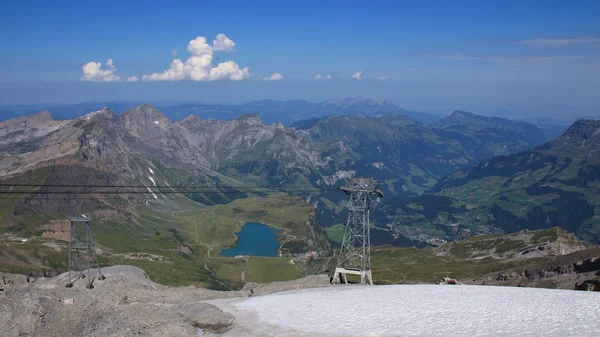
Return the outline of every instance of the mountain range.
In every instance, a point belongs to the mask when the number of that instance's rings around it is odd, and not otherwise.
[[[159,107],[165,114],[174,118],[194,114],[206,119],[230,119],[242,114],[256,114],[266,123],[281,123],[285,125],[289,125],[300,120],[330,116],[355,115],[372,116],[376,117],[384,115],[393,114],[408,116],[424,124],[430,124],[440,119],[439,115],[427,113],[409,111],[401,108],[389,100],[357,97],[328,100],[329,101],[313,103],[302,100],[276,101],[270,99],[255,101],[240,105],[216,105],[182,104]]]
[[[385,197],[373,200],[371,216],[373,227],[372,243],[422,247],[482,234],[500,234],[527,229],[562,227],[589,242],[599,242],[596,216],[598,121],[579,120],[561,136],[548,142],[537,126],[521,121],[487,117],[459,111],[428,125],[399,114],[326,116],[300,120],[286,127],[281,123],[265,123],[257,114],[242,114],[230,119],[204,119],[193,114],[175,121],[154,106],[143,104],[118,114],[106,107],[71,119],[54,119],[49,111],[0,122],[0,243],[28,239],[26,246],[12,246],[7,253],[15,271],[32,264],[64,268],[64,257],[56,249],[56,240],[65,240],[64,217],[83,214],[93,219],[94,236],[105,253],[104,260],[116,263],[131,263],[150,269],[154,276],[175,263],[176,272],[163,281],[179,284],[202,283],[216,289],[228,289],[243,281],[288,279],[322,270],[331,258],[331,246],[335,246],[347,215],[347,197],[337,189],[347,177],[371,177],[380,180]],[[239,231],[245,220],[269,223],[284,231],[279,239],[284,260],[243,260],[214,258],[220,249],[232,247],[231,233]],[[281,272],[266,272],[272,267]]]
[[[71,120],[54,120],[48,111],[0,123],[0,178],[21,181],[37,179],[46,185],[58,185],[73,181],[83,184],[173,186],[193,184],[218,188],[219,193],[185,195],[202,204],[226,203],[248,194],[241,190],[247,186],[274,187],[311,187],[325,189],[343,182],[344,177],[369,176],[379,179],[391,200],[398,196],[416,196],[435,185],[439,179],[460,169],[475,165],[484,159],[532,148],[544,142],[544,135],[534,126],[524,122],[484,117],[458,111],[432,125],[424,125],[409,117],[396,114],[386,114],[378,117],[362,115],[332,116],[299,121],[286,128],[281,123],[265,124],[257,115],[243,114],[230,120],[202,119],[194,114],[173,123],[159,110],[145,103],[119,115],[105,108]],[[312,198],[318,209],[317,213],[324,225],[343,222],[345,198],[340,192],[325,192]],[[52,212],[77,209],[77,199],[58,206],[56,200],[48,203]],[[37,194],[28,202],[37,207],[45,204]]]
[[[268,99],[250,102],[238,105],[212,105],[197,103],[157,104],[156,106],[170,119],[174,121],[180,120],[190,115],[195,115],[204,119],[231,120],[242,114],[257,114],[266,124],[279,123],[286,125],[304,119],[322,117],[330,115],[354,115],[377,116],[388,114],[397,114],[408,115],[426,124],[435,122],[442,117],[434,114],[415,112],[405,110],[388,100],[357,97],[328,100],[329,101],[313,103],[302,100],[279,101]],[[91,111],[100,110],[106,107],[119,114],[143,103],[122,101],[98,102],[93,101],[70,105],[66,104],[44,104],[9,106],[0,108],[0,120],[34,114],[42,110],[52,111],[57,119],[71,119],[76,118]]]
[[[178,121],[190,115],[196,115],[204,119],[229,120],[243,114],[257,114],[266,124],[281,123],[286,126],[304,119],[319,118],[327,116],[354,115],[377,116],[389,114],[397,114],[411,117],[415,120],[428,125],[439,121],[445,114],[414,111],[401,108],[389,100],[369,98],[357,97],[334,99],[323,102],[308,102],[300,99],[285,101],[267,99],[235,105],[231,104],[205,104],[194,102],[157,102],[153,104],[173,121]],[[71,119],[79,117],[91,111],[96,111],[108,107],[118,115],[127,110],[145,103],[129,101],[109,101],[105,102],[91,101],[74,104],[40,104],[0,106],[0,121],[18,117],[32,115],[44,110],[52,111],[54,119]],[[528,122],[538,127],[545,135],[547,139],[552,139],[562,134],[575,118],[568,120],[556,120],[546,117],[516,117],[510,119]]]
[[[401,232],[412,238],[432,236],[453,239],[478,234],[504,232],[514,232],[524,229],[537,229],[560,227],[589,242],[600,243],[600,211],[597,207],[600,183],[600,122],[595,120],[577,120],[562,136],[530,150],[484,160],[476,166],[460,170],[443,178],[425,194],[413,199],[406,199],[391,217]]]

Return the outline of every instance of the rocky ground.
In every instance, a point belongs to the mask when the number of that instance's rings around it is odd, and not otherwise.
[[[567,255],[556,256],[551,260],[535,263],[498,272],[491,273],[483,275],[471,280],[462,280],[466,284],[472,284],[527,287],[569,289],[573,290],[600,291],[600,248],[591,248],[572,253]]]
[[[0,330],[3,336],[88,336],[92,337],[125,336],[192,336],[217,334],[227,330],[233,325],[235,317],[204,301],[213,299],[249,297],[281,291],[329,285],[329,278],[325,275],[317,275],[294,281],[263,284],[248,284],[240,291],[222,292],[193,287],[168,287],[152,282],[140,268],[129,266],[114,266],[102,269],[105,280],[99,281],[96,273],[92,273],[93,289],[85,289],[89,278],[76,280],[72,288],[64,287],[68,282],[66,274],[48,278],[30,278],[26,276],[0,273]]]
[[[193,287],[169,287],[152,282],[143,270],[132,266],[114,266],[101,269],[106,279],[100,280],[97,271],[92,271],[85,278],[76,280],[71,288],[65,287],[69,282],[68,273],[50,277],[38,277],[0,273],[0,330],[3,336],[88,336],[95,337],[126,336],[312,336],[323,328],[318,325],[303,323],[308,314],[317,322],[322,318],[314,309],[326,314],[328,308],[347,312],[353,305],[337,306],[334,296],[351,297],[350,301],[361,299],[376,307],[386,303],[370,303],[367,289],[376,288],[391,296],[396,290],[400,299],[391,301],[402,307],[420,301],[420,293],[433,292],[431,296],[435,303],[422,309],[434,316],[430,311],[437,307],[440,315],[446,310],[438,297],[455,290],[454,286],[412,285],[367,287],[354,285],[346,286],[330,286],[328,275],[315,275],[292,281],[261,284],[248,283],[240,291],[217,291]],[[485,276],[468,283],[475,284],[539,287],[555,287],[558,282],[573,283],[573,278],[586,279],[590,277],[597,280],[598,259],[588,259],[574,263],[575,257],[570,255],[560,264],[550,264],[521,273],[507,271],[497,275]],[[573,292],[571,296],[563,290],[556,293],[545,293],[543,288],[539,294],[550,294],[569,298],[578,296],[593,301],[598,296],[591,293]],[[489,296],[498,296],[498,287],[475,287],[465,291],[489,288]],[[373,327],[382,331],[381,335],[390,335],[389,323]],[[554,336],[562,336],[564,331],[557,325],[548,332]],[[501,327],[489,328],[515,329],[509,316]],[[429,324],[413,326],[425,333]],[[591,314],[600,316],[600,308],[595,305]],[[275,314],[283,317],[281,322],[271,319]],[[298,291],[302,289],[319,287],[323,290]],[[580,330],[565,335],[583,336]],[[453,301],[463,301],[464,295],[454,297]],[[534,299],[543,300],[545,296],[532,295]],[[465,337],[472,327],[464,326]],[[91,289],[87,289],[88,280],[93,280]],[[415,300],[406,297],[412,290]],[[582,290],[595,290],[584,284]],[[595,325],[587,318],[582,322]],[[352,319],[344,324],[357,324]],[[434,335],[443,330],[429,331]],[[297,310],[304,310],[307,314],[300,314]],[[403,310],[392,310],[396,315]],[[381,310],[372,312],[379,316]],[[459,324],[451,320],[447,324]]]

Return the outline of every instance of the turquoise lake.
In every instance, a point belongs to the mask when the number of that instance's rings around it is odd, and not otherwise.
[[[219,254],[225,257],[233,257],[239,255],[261,256],[270,257],[279,257],[279,253],[280,243],[276,241],[278,231],[261,223],[250,222],[245,224],[240,232],[236,232],[235,235],[239,238],[235,247],[222,250]]]

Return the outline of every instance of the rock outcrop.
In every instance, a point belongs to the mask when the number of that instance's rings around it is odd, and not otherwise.
[[[4,289],[0,294],[0,330],[5,337],[30,336],[86,336],[93,337],[138,335],[145,336],[180,336],[219,335],[229,330],[234,324],[234,316],[206,301],[214,299],[247,297],[251,292],[247,290],[222,292],[192,287],[167,287],[155,284],[145,276],[145,272],[137,267],[127,266],[116,266],[101,269],[107,278],[102,281],[95,281],[93,289],[85,289],[86,280],[75,281],[73,288],[65,288],[66,274],[50,278],[39,278],[36,282],[28,283],[17,282],[4,287],[0,277],[0,288]],[[329,280],[325,274],[295,281],[269,284],[252,284],[256,294],[266,294],[285,290],[312,287],[320,285],[322,280]],[[18,275],[12,275],[11,280]]]

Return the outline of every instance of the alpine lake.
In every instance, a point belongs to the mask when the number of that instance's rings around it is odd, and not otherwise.
[[[280,243],[276,241],[278,230],[275,229],[261,223],[249,222],[242,227],[241,231],[234,234],[238,237],[238,239],[234,247],[222,250],[219,254],[225,257],[234,257],[240,255],[271,257],[279,257],[279,253]]]

